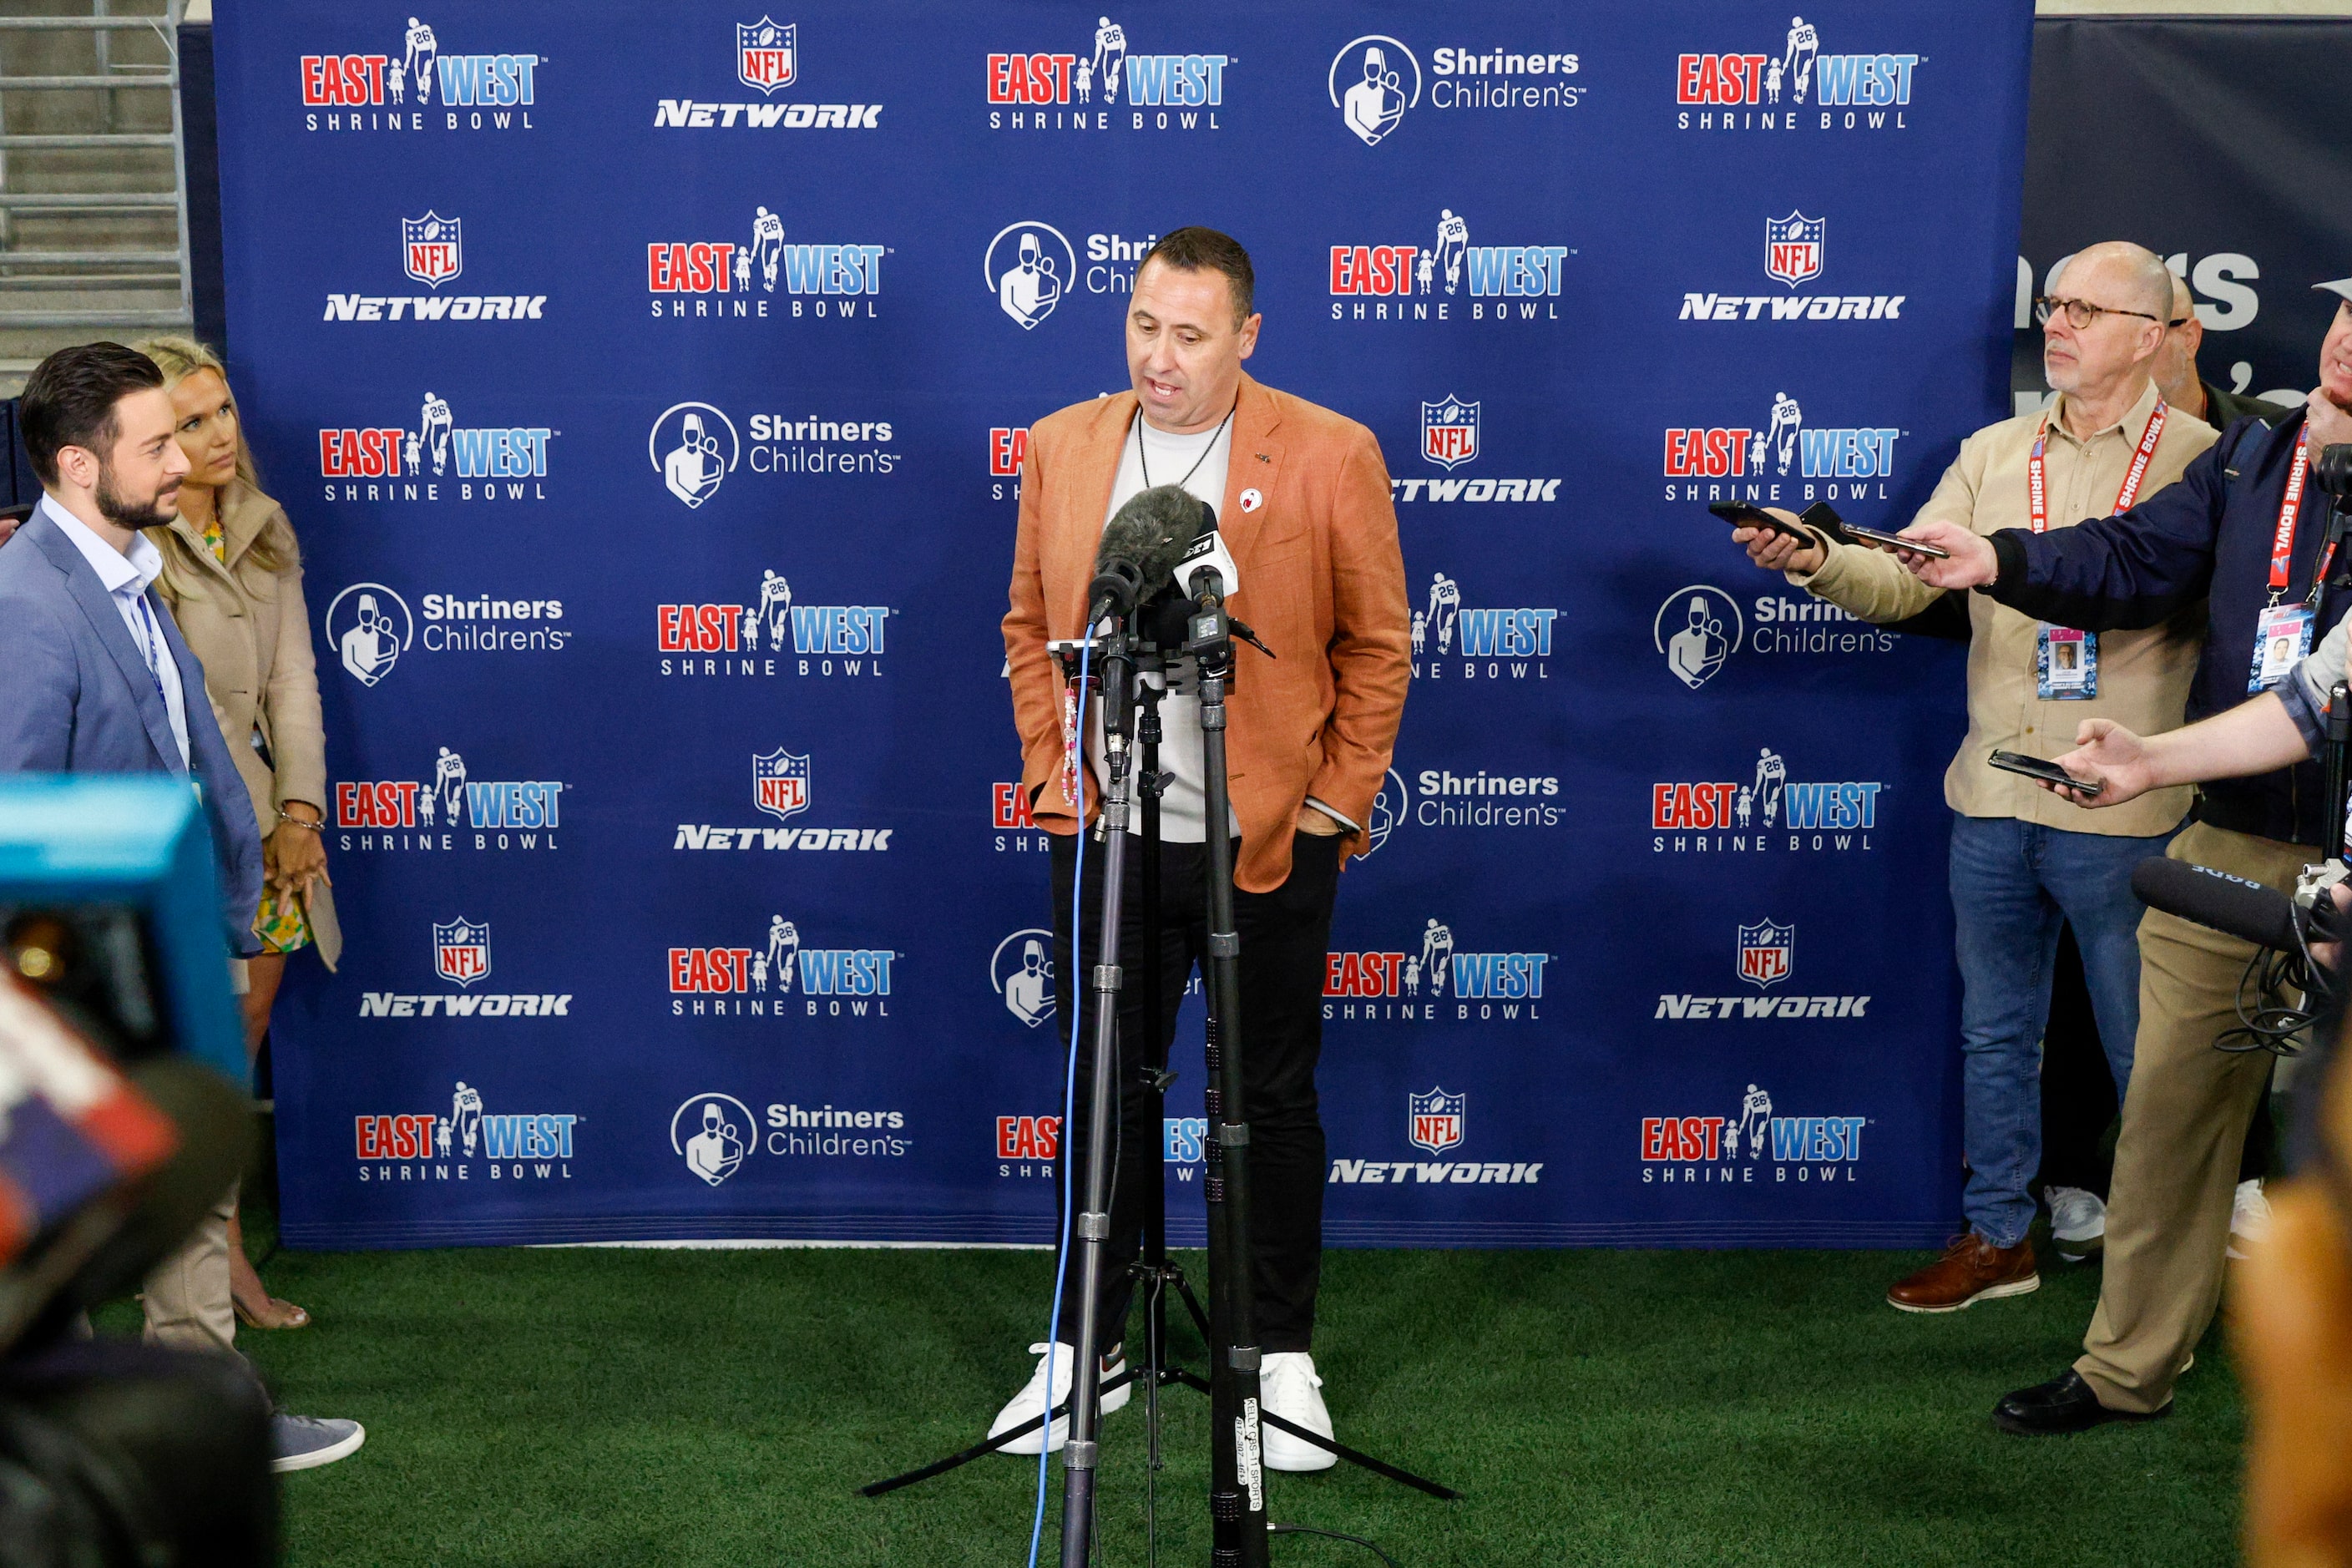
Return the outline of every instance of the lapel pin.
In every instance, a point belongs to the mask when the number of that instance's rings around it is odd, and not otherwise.
[[[1260,509],[1264,503],[1264,498],[1260,490],[1253,487],[1243,490],[1239,498],[1241,510],[1245,513],[1252,513]]]

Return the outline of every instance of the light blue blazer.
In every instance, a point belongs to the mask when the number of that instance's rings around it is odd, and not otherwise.
[[[0,773],[163,773],[185,776],[163,697],[113,600],[74,542],[37,510],[0,550]],[[250,799],[206,700],[203,668],[186,646],[166,605],[151,589],[146,599],[176,662],[184,693],[191,760],[211,825],[230,952],[247,957],[261,950],[252,928],[263,882],[261,838]]]

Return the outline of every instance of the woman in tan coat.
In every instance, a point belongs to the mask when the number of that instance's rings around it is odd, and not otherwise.
[[[250,1052],[258,1050],[289,952],[312,945],[331,970],[341,950],[323,853],[325,773],[321,713],[297,543],[283,508],[260,489],[219,358],[189,339],[161,336],[139,346],[162,368],[178,416],[177,439],[193,466],[179,493],[180,515],[172,524],[146,531],[162,551],[164,567],[158,585],[205,672],[210,704],[249,791],[265,841],[266,888],[255,927],[265,952],[248,962],[250,990],[241,1000]],[[231,1221],[232,1297],[239,1318],[256,1328],[299,1328],[310,1320],[301,1308],[270,1298],[245,1253],[240,1232]]]

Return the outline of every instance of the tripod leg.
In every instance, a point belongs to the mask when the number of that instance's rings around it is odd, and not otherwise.
[[[1450,1500],[1461,1496],[1457,1491],[1341,1444],[1307,1430],[1279,1416],[1261,1412],[1262,1422],[1335,1454],[1341,1459],[1435,1497]],[[1186,1369],[1177,1368],[1168,1373],[1168,1380],[1206,1394],[1213,1394],[1211,1382]]]
[[[1181,1274],[1175,1277],[1175,1285],[1197,1330],[1206,1342],[1213,1344],[1209,1316],[1190,1286],[1189,1281]]]
[[[861,1496],[878,1497],[945,1473],[1000,1449],[1042,1426],[1047,1420],[1062,1417],[1070,1411],[1067,1398],[1043,1414],[965,1449],[908,1472],[859,1488]],[[1131,1382],[1137,1374],[1131,1368],[1102,1382],[1101,1393],[1108,1394]]]

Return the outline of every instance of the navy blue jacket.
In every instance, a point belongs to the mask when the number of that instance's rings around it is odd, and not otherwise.
[[[2301,410],[2274,426],[2252,417],[2238,420],[2173,483],[2122,514],[2043,533],[2011,528],[1991,534],[2000,576],[1988,591],[1996,601],[2048,623],[2094,631],[2152,626],[2206,600],[2206,642],[2186,706],[2191,722],[2245,702],[2259,613],[2269,601],[2270,548],[2304,416]],[[2333,839],[2323,825],[2325,785],[2317,762],[2252,777],[2213,781],[2201,786],[2197,818],[2228,829],[2317,847]],[[2329,516],[2329,497],[2307,483],[2284,601],[2298,602],[2305,594]],[[2323,630],[2342,616],[2348,602],[2346,550],[2340,548],[2316,622]]]

